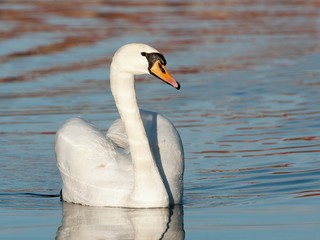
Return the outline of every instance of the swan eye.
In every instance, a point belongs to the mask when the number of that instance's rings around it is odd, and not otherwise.
[[[141,52],[141,54],[142,56],[146,56],[146,52]]]

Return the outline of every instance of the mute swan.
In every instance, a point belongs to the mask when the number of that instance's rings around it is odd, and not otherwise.
[[[184,155],[183,148],[179,134],[171,122],[158,113],[139,110],[135,92],[134,75],[145,74],[151,74],[179,90],[180,85],[169,73],[165,67],[166,61],[162,54],[148,45],[134,43],[125,45],[114,54],[110,68],[110,86],[121,119],[116,120],[110,127],[105,135],[90,123],[80,118],[71,118],[57,131],[55,148],[57,163],[63,183],[62,190],[63,201],[93,206],[103,206],[141,208],[167,207],[171,205],[181,203],[183,190]]]

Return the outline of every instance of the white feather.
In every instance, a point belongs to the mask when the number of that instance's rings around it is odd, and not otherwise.
[[[182,199],[184,162],[183,157],[183,149],[180,137],[172,123],[158,113],[139,110],[135,95],[133,74],[139,74],[147,72],[147,60],[141,55],[141,51],[157,51],[146,45],[140,44],[129,44],[119,49],[113,58],[110,77],[112,92],[121,117],[112,124],[105,135],[90,123],[80,118],[73,118],[69,120],[57,131],[55,148],[57,160],[57,165],[60,171],[63,183],[62,192],[64,201],[94,206],[108,206],[141,208],[160,207],[166,207],[172,204],[180,204]]]

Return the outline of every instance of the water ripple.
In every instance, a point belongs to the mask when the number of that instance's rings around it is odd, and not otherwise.
[[[319,154],[320,150],[319,71],[320,50],[319,5],[318,1],[156,1],[58,1],[0,1],[0,157],[0,207],[8,210],[3,216],[9,217],[13,210],[29,209],[34,210],[42,209],[61,210],[61,203],[58,196],[62,184],[55,164],[54,145],[54,135],[59,126],[71,116],[83,116],[104,130],[118,117],[108,84],[109,72],[108,66],[115,49],[128,42],[146,42],[163,52],[167,59],[169,69],[182,86],[180,91],[169,89],[153,78],[142,76],[138,77],[136,88],[141,108],[158,111],[168,117],[179,130],[184,144],[186,163],[184,186],[185,221],[190,239],[227,239],[218,232],[242,229],[230,238],[248,237],[239,234],[244,232],[273,239],[274,226],[288,227],[292,233],[300,226],[311,232],[319,221],[300,218],[305,212],[316,220],[318,207],[320,179]],[[262,209],[249,225],[243,224],[249,211],[258,206]],[[264,222],[256,223],[261,216],[270,220],[269,225]],[[256,229],[268,229],[262,234],[257,234]],[[291,218],[294,210],[299,214],[299,218]],[[281,210],[284,205],[287,210],[282,217]],[[313,237],[304,234],[300,239]],[[240,224],[232,223],[238,219]]]

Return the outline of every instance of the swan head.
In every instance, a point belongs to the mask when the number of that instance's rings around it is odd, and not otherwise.
[[[139,43],[132,43],[123,46],[117,50],[113,57],[112,62],[112,66],[117,68],[117,71],[128,73],[134,75],[148,74],[152,74],[166,83],[178,89],[180,88],[180,84],[172,77],[166,68],[166,60],[160,52],[153,48],[145,44]]]

